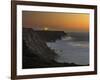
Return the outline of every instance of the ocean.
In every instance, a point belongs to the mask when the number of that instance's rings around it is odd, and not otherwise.
[[[73,63],[81,65],[88,65],[89,63],[89,33],[87,32],[72,32],[68,33],[68,35],[64,36],[60,39],[57,40],[53,42],[46,42],[47,46],[51,49],[55,51],[55,53],[59,56],[55,59],[57,62],[64,63]]]

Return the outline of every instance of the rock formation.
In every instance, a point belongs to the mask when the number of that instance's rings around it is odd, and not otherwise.
[[[55,59],[58,55],[46,45],[46,42],[42,39],[38,33],[31,28],[23,28],[23,36],[22,34],[23,40],[23,50],[22,54],[23,52],[22,56],[23,54],[22,61],[23,64],[22,65],[23,70],[25,68],[36,68],[47,67],[62,66],[72,66],[76,64],[63,63],[59,63],[55,61]]]

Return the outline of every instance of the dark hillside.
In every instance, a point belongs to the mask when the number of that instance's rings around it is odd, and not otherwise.
[[[44,39],[40,37],[40,33],[42,32],[37,32],[30,28],[23,28],[23,55],[22,60],[23,58],[22,63],[23,61],[23,67],[22,65],[23,69],[28,68],[36,68],[49,67],[53,67],[68,66],[79,66],[73,63],[59,63],[55,61],[56,57],[58,57],[58,55],[46,45],[45,40],[42,40]],[[57,35],[58,35],[55,31],[54,33]],[[49,31],[48,34],[51,34]],[[42,36],[44,34],[43,32]],[[62,34],[61,32],[60,34]]]

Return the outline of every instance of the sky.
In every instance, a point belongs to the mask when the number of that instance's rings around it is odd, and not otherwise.
[[[56,12],[58,13],[54,12],[43,12],[27,11],[23,11],[22,14],[22,23],[23,27],[28,28],[32,28],[36,30],[53,30],[62,31],[77,32],[89,32],[89,14],[85,14],[84,12],[84,14],[80,13],[64,13],[58,12],[60,13]]]

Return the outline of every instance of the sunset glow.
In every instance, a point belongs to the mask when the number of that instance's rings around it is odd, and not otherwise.
[[[49,29],[46,27],[43,29],[46,31]]]
[[[47,31],[49,27],[49,30],[57,30],[72,31],[76,31],[80,32],[78,31],[88,32],[89,30],[89,14],[72,13],[61,13],[47,12],[41,12],[27,11],[23,11],[23,19],[22,17],[23,21],[22,19],[23,25],[23,27],[32,27],[34,29],[41,29],[42,31],[43,27],[45,31],[46,29]],[[44,27],[45,26],[47,26],[47,28],[45,28]]]

